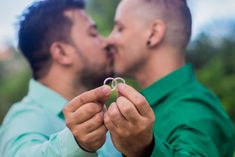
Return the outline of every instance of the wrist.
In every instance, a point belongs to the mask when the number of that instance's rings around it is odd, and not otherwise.
[[[84,151],[90,153],[95,153],[97,151],[95,150],[89,150],[80,144],[75,137],[74,137],[78,146]]]
[[[144,148],[142,152],[135,156],[136,157],[151,157],[152,153],[154,149],[155,144],[154,135],[152,135],[152,139],[150,143]]]
[[[154,135],[153,134],[151,142],[140,151],[140,148],[139,151],[134,153],[135,154],[128,154],[126,155],[122,154],[123,157],[151,157],[152,153],[154,149],[155,145]]]

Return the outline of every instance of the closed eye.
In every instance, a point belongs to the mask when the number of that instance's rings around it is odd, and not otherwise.
[[[97,37],[98,35],[97,26],[96,25],[92,25],[89,29],[89,35],[92,37]]]

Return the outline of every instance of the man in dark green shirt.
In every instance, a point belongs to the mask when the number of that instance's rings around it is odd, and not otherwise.
[[[186,65],[153,84],[143,91],[143,93],[147,99],[154,111],[157,119],[154,126],[155,142],[155,147],[153,152],[153,156],[174,156],[178,157],[191,156],[226,157],[231,157],[233,153],[232,144],[232,132],[233,126],[223,109],[218,99],[209,91],[198,82],[195,77],[191,65]]]
[[[185,50],[191,35],[191,14],[189,9],[185,0],[122,0],[118,7],[115,18],[115,26],[108,42],[116,47],[116,51],[114,55],[115,64],[114,69],[117,74],[130,76],[136,79],[144,89],[142,93],[147,100],[142,97],[134,89],[127,85],[123,84],[119,84],[117,89],[120,95],[116,101],[111,106],[105,114],[104,121],[111,134],[113,142],[116,148],[126,156],[131,157],[143,156],[160,157],[189,157],[193,156],[210,157],[233,157],[233,152],[234,130],[233,125],[216,96],[200,84],[196,79],[191,65],[186,65],[185,58]],[[148,105],[150,105],[155,116],[155,123],[151,111],[149,111]],[[151,129],[153,136],[149,134]],[[154,123],[154,126],[150,125]]]

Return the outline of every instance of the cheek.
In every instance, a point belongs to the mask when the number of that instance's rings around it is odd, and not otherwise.
[[[146,57],[145,48],[145,44],[140,40],[136,37],[134,38],[133,36],[132,40],[130,40],[124,49],[126,50],[123,51],[122,58],[124,63],[127,67],[131,67],[142,60]]]
[[[132,37],[127,37],[127,39],[123,45],[125,46],[123,46],[124,52],[122,53],[126,53],[122,55],[128,55],[135,58],[137,56],[142,53],[143,50],[144,52],[145,45],[143,39],[142,41],[140,37],[138,37],[138,34],[135,34],[137,35],[133,35]]]
[[[135,30],[126,31],[125,34],[124,33],[122,37],[120,37],[120,44],[124,46],[127,51],[135,51],[129,53],[133,53],[139,50],[139,49],[143,47],[144,43],[144,38],[146,38],[142,35],[144,35],[140,30],[134,29]]]
[[[83,48],[83,52],[87,54],[84,55],[89,56],[93,56],[94,58],[99,57],[97,58],[102,57],[105,55],[103,51],[105,50],[103,49],[101,41],[98,39],[90,39],[85,42],[84,43],[82,46]]]
[[[117,54],[118,58],[118,59],[123,60],[119,62],[127,62],[124,64],[129,64],[141,56],[146,47],[146,45],[145,40],[144,42],[145,37],[143,37],[143,33],[140,33],[140,32],[136,30],[129,31],[125,30],[123,34],[116,35],[116,41],[115,41],[118,47],[119,54]]]

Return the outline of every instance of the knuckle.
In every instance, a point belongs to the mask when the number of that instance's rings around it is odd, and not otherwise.
[[[89,131],[93,130],[95,125],[97,124],[92,121],[89,125],[87,125],[85,129]]]
[[[70,128],[71,128],[72,124],[71,120],[68,120],[68,118],[65,122],[67,127]]]
[[[136,105],[140,106],[146,103],[146,101],[144,97],[143,96],[135,95],[134,97]]]
[[[80,137],[80,141],[84,144],[88,145],[92,143],[93,141],[92,140],[94,139],[90,139],[89,136],[85,135],[84,135]]]
[[[125,130],[127,131],[120,132],[119,130],[119,136],[122,138],[127,138],[131,136],[129,135],[131,135],[129,131]]]
[[[137,130],[137,134],[140,134],[146,131],[146,127],[142,125],[140,126],[139,126]]]
[[[95,113],[95,108],[92,107],[92,105],[90,105],[86,107],[85,113],[89,115],[91,115]]]
[[[129,100],[126,100],[128,99],[122,96],[118,97],[120,98],[117,98],[116,102],[119,107],[125,106],[125,105],[130,103]]]
[[[117,98],[117,103],[123,103],[125,100],[126,99],[122,96],[121,96]]]
[[[121,107],[124,109],[122,109],[124,113],[127,113],[128,115],[129,111],[130,113],[132,109],[129,105],[125,105]]]
[[[81,95],[78,100],[80,104],[84,104],[86,102],[85,95]]]
[[[65,106],[63,110],[63,115],[64,113],[65,118],[70,116],[72,113],[71,108],[68,104],[67,106]]]
[[[155,115],[152,111],[147,118],[146,116],[146,123],[150,123],[151,125],[154,124],[156,119],[155,120]]]
[[[87,140],[86,137],[81,137],[80,139],[79,137],[79,142],[83,144],[87,144]]]
[[[125,136],[125,131],[122,130],[118,128],[115,128],[115,132],[119,137],[124,138]]]
[[[109,110],[109,114],[111,118],[115,118],[119,115],[117,111],[118,110]]]
[[[87,124],[87,130],[93,130],[98,126],[100,125],[97,120],[92,120],[88,126]]]
[[[151,123],[154,124],[156,119],[155,118],[154,113],[151,118]]]
[[[67,106],[65,106],[63,110],[64,115],[67,115],[69,112],[69,107]]]
[[[73,129],[72,130],[72,134],[77,138],[80,140],[80,137],[79,130],[75,128]]]

